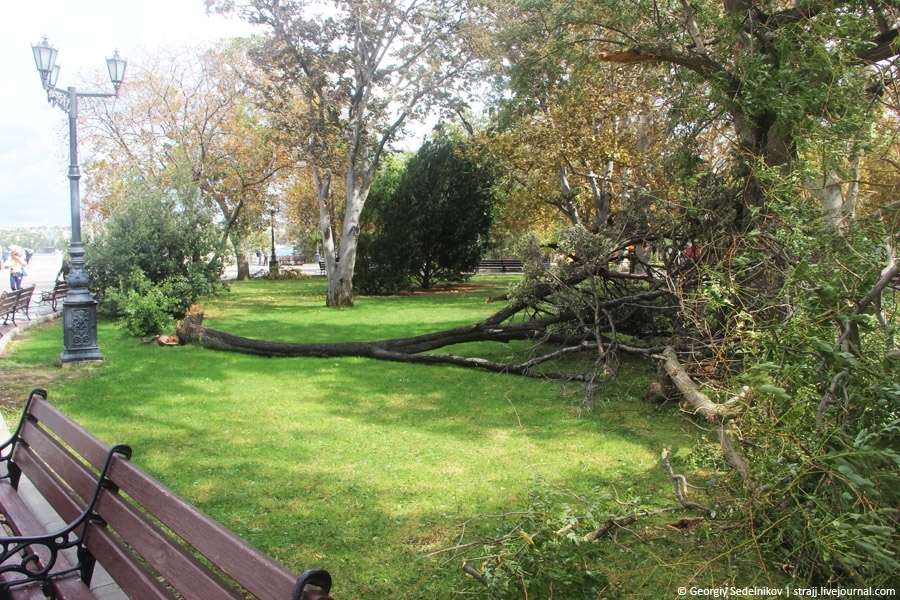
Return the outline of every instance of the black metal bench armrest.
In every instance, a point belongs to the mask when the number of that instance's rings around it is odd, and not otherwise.
[[[301,574],[298,579],[296,587],[291,600],[303,600],[303,595],[307,585],[311,585],[322,590],[324,597],[329,595],[332,585],[332,578],[328,571],[320,569],[310,569]]]
[[[46,390],[39,388],[35,388],[31,392],[25,406],[16,428],[12,433],[9,439],[0,444],[0,464],[6,464],[6,472],[0,476],[0,481],[8,479],[14,489],[18,489],[18,484],[21,471],[12,461],[13,452],[18,441],[25,423],[30,418],[30,408],[33,401],[36,396],[46,399],[47,395]]]
[[[13,587],[39,581],[46,583],[50,578],[59,577],[79,570],[82,581],[89,585],[95,560],[84,548],[84,539],[87,532],[86,522],[93,520],[100,520],[95,514],[94,509],[103,489],[117,489],[108,478],[108,472],[114,456],[118,454],[130,461],[132,453],[130,446],[121,443],[110,448],[91,499],[79,517],[59,531],[42,535],[0,537],[0,574],[15,574],[23,576],[23,578],[0,582],[0,592],[6,592]],[[77,548],[78,562],[74,567],[54,572],[60,552],[70,548]],[[42,564],[37,560],[38,556],[33,549],[36,545],[46,549],[47,560]],[[22,422],[13,438],[21,431]],[[25,415],[29,414],[26,407]]]

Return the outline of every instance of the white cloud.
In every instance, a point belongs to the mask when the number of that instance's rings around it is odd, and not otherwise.
[[[58,86],[63,88],[74,83],[78,74],[105,70],[105,60],[116,48],[126,60],[140,48],[155,49],[173,45],[191,45],[220,38],[250,34],[250,26],[238,20],[206,15],[203,0],[78,0],[33,0],[6,3],[0,23],[0,71],[5,86],[0,98],[0,227],[51,225],[69,225],[68,138],[65,113],[47,103],[34,63],[30,46],[46,36],[59,51],[57,62],[61,67]]]

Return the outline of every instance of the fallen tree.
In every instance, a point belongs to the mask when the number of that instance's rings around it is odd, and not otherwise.
[[[190,321],[180,325],[178,336],[184,343],[198,343],[211,350],[227,351],[274,357],[313,357],[328,358],[352,356],[399,362],[427,364],[446,364],[525,376],[573,380],[585,379],[581,373],[556,373],[538,370],[538,366],[572,354],[586,352],[607,352],[613,348],[621,352],[648,355],[662,351],[666,347],[641,347],[620,343],[611,338],[597,342],[589,340],[584,334],[565,334],[560,332],[564,327],[577,322],[576,314],[564,312],[539,318],[505,322],[500,321],[516,314],[507,307],[482,322],[473,325],[417,336],[365,342],[311,343],[291,343],[260,340],[238,336],[202,325],[203,312],[195,313]],[[484,359],[431,352],[455,344],[486,341],[504,343],[516,340],[539,341],[552,344],[554,349],[519,363],[501,363]],[[606,302],[608,309],[624,304],[652,300],[666,294],[663,290],[651,292]]]
[[[548,270],[537,261],[516,294],[506,298],[508,304],[483,321],[472,325],[411,337],[361,342],[317,343],[293,343],[251,339],[203,326],[202,308],[195,311],[179,325],[178,337],[184,343],[198,343],[209,349],[276,357],[318,357],[329,358],[351,356],[410,363],[453,365],[532,377],[589,381],[593,374],[582,372],[553,372],[543,365],[572,354],[595,353],[598,362],[606,361],[616,352],[650,355],[664,351],[666,346],[643,344],[639,333],[646,329],[647,313],[669,313],[659,321],[672,320],[673,295],[664,277],[658,275],[666,270],[663,265],[648,265],[638,275],[606,268],[631,240],[626,240],[596,261],[583,260],[564,265],[559,273]],[[533,350],[519,362],[504,363],[434,351],[461,343],[482,342],[508,343],[517,340],[531,341]],[[631,334],[627,341],[621,338],[622,331]]]

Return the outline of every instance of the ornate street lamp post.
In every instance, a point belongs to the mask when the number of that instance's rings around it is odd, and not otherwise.
[[[269,263],[269,269],[271,273],[277,273],[279,268],[279,263],[278,263],[275,245],[275,234],[274,230],[275,222],[275,216],[276,212],[273,207],[270,211],[271,222],[270,220],[271,232],[271,257]]]
[[[35,62],[50,103],[68,113],[70,162],[68,177],[70,182],[71,226],[71,239],[69,251],[71,266],[67,279],[69,290],[63,304],[64,349],[60,356],[61,363],[81,361],[101,361],[103,357],[99,349],[97,337],[97,304],[88,290],[89,278],[84,266],[84,249],[81,236],[80,195],[79,183],[80,177],[77,149],[77,125],[78,99],[83,98],[104,98],[117,97],[119,88],[124,78],[126,61],[120,58],[117,51],[107,61],[109,75],[116,93],[78,93],[75,87],[69,87],[64,91],[55,88],[60,68],[56,63],[57,50],[49,45],[46,36],[40,44],[32,46]]]

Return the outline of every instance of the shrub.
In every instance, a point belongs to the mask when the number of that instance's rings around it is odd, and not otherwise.
[[[195,188],[162,191],[151,189],[143,184],[132,182],[127,195],[116,205],[98,233],[86,245],[86,267],[90,274],[93,291],[104,309],[126,320],[125,329],[138,335],[157,333],[175,319],[181,318],[193,303],[222,289],[220,261],[208,258],[216,256],[220,237],[218,226],[214,222],[211,211],[203,205]]]
[[[129,334],[136,336],[156,335],[170,328],[174,324],[173,309],[177,300],[167,293],[164,285],[153,285],[139,269],[131,273],[128,284],[115,288],[109,288],[106,295],[108,304],[120,318],[119,326]]]
[[[426,289],[437,283],[464,281],[475,268],[489,247],[496,198],[494,168],[470,155],[465,144],[440,133],[436,139],[426,142],[403,168],[392,163],[372,188],[363,218],[374,225],[374,231],[364,245],[362,261],[357,255],[354,284],[358,289],[370,292],[383,290],[396,291],[414,282]]]

